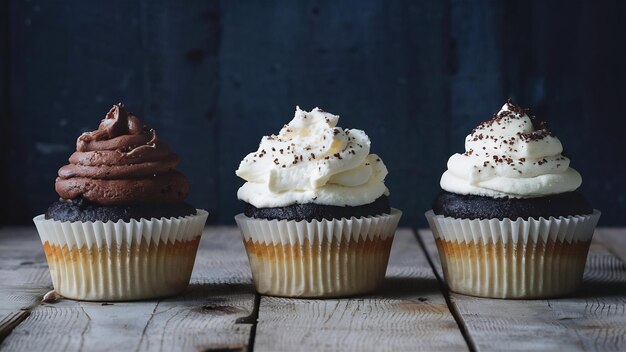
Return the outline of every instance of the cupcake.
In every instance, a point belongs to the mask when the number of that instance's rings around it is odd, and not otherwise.
[[[174,169],[180,159],[157,136],[155,131],[146,127],[120,103],[112,107],[95,131],[82,134],[77,141],[77,151],[70,156],[69,164],[60,168],[54,188],[61,198],[49,207],[46,213],[34,218],[49,266],[55,291],[65,297],[81,300],[104,301],[134,300],[173,295],[185,290],[188,285],[202,231],[208,215],[206,211],[196,209],[183,201],[190,191],[186,176]]]
[[[465,140],[465,153],[451,156],[440,183],[443,190],[434,200],[432,210],[427,212],[426,216],[435,238],[446,282],[452,291],[473,296],[500,298],[543,298],[565,295],[575,290],[581,283],[591,238],[600,215],[577,190],[582,182],[581,174],[569,166],[570,160],[564,155],[561,143],[547,125],[528,115],[528,111],[508,101],[493,118],[478,125]]]
[[[263,137],[257,151],[246,156],[235,173],[247,182],[236,193],[244,206],[244,212],[235,217],[243,237],[257,291],[262,294],[290,297],[331,297],[361,294],[375,290],[383,282],[394,234],[401,215],[400,211],[389,207],[388,190],[383,182],[388,172],[380,157],[370,153],[370,139],[362,130],[337,128],[338,117],[317,108],[308,113],[297,108],[293,120],[283,127],[279,134]]]

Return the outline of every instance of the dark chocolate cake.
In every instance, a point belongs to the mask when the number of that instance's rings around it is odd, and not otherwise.
[[[304,220],[308,221],[325,219],[329,220],[345,218],[375,216],[390,213],[390,208],[388,196],[383,195],[371,203],[358,206],[347,206],[343,207],[339,206],[323,205],[311,203],[305,204],[296,204],[284,207],[264,208],[257,208],[250,204],[244,202],[244,214],[249,217],[273,220],[273,219],[282,220],[293,220],[300,221]]]
[[[576,192],[571,192],[535,198],[496,198],[472,195],[461,195],[444,191],[437,196],[432,205],[434,213],[448,217],[468,219],[491,219],[496,218],[501,220],[507,218],[514,220],[518,218],[526,219],[531,218],[537,219],[541,217],[546,218],[553,217],[589,214],[593,213],[593,208],[583,196]]]
[[[133,219],[139,220],[140,219],[180,217],[196,214],[196,209],[192,206],[184,202],[172,203],[157,203],[114,205],[102,205],[94,204],[82,198],[67,200],[61,199],[50,206],[45,214],[45,218],[60,221],[73,221],[90,222],[101,221],[103,222],[112,221],[116,222],[120,220],[127,222]]]

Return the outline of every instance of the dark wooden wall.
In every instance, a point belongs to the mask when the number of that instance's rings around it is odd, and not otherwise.
[[[296,104],[308,109],[318,106],[342,116],[341,126],[364,129],[374,142],[372,150],[382,156],[390,171],[388,182],[394,205],[405,211],[403,223],[424,226],[423,215],[439,188],[438,182],[449,155],[462,150],[464,137],[477,122],[489,118],[509,96],[535,110],[536,114],[550,121],[585,180],[581,190],[603,214],[602,225],[626,225],[626,149],[624,141],[624,121],[626,42],[625,1],[385,1],[381,0],[319,1],[177,1],[155,0],[98,2],[73,0],[44,2],[9,0],[0,4],[0,98],[2,118],[0,140],[2,223],[26,223],[56,198],[53,187],[56,170],[67,161],[79,133],[95,128],[111,104],[122,100],[146,123],[152,126],[183,158],[180,167],[192,181],[192,204],[211,210],[211,223],[232,223],[232,216],[240,210],[235,191],[242,182],[233,174],[242,156],[255,149],[262,135],[275,132],[291,118]]]
[[[0,226],[9,218],[13,215],[13,211],[9,215],[8,174],[8,153],[9,143],[8,138],[11,132],[8,118],[10,109],[9,106],[9,46],[9,4],[6,2],[0,2],[0,118],[0,194],[3,198],[0,201]]]

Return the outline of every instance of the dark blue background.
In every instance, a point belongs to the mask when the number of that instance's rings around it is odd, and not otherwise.
[[[491,116],[509,96],[551,122],[584,180],[581,190],[603,214],[601,225],[626,225],[626,168],[625,125],[626,1],[395,1],[373,0],[329,1],[186,1],[145,0],[137,1],[9,1],[0,4],[0,107],[2,115],[0,142],[2,223],[26,223],[56,198],[53,186],[56,172],[75,148],[76,137],[83,131],[95,129],[110,105],[121,100],[183,157],[179,168],[189,176],[192,186],[191,203],[211,211],[210,223],[232,223],[232,216],[240,210],[235,191],[242,182],[233,174],[242,156],[256,148],[261,136],[276,131],[293,116],[295,104],[307,109],[318,106],[341,116],[341,127],[365,129],[373,141],[372,151],[382,156],[390,171],[388,182],[394,206],[405,210],[404,224],[424,226],[423,213],[438,190],[439,178],[450,154],[463,150],[463,139],[473,126]]]

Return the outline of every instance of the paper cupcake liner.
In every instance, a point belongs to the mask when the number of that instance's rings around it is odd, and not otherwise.
[[[120,301],[144,299],[171,295],[184,291],[189,282],[198,246],[207,217],[209,212],[198,209],[196,215],[174,218],[132,219],[128,221],[64,222],[47,219],[42,214],[33,219],[39,233],[47,259],[55,291],[65,297],[79,300],[100,301]]]
[[[402,212],[393,208],[390,215],[344,219],[301,221],[272,220],[249,218],[242,214],[237,215],[235,219],[242,233],[257,291],[262,294],[289,297],[331,297],[361,294],[375,290],[382,282],[384,278],[392,242]]]
[[[601,214],[597,209],[589,215],[532,219],[487,219],[481,220],[460,219],[434,214],[432,210],[425,214],[435,238],[446,282],[452,291],[469,295],[494,298],[544,298],[563,295],[574,291],[581,283],[589,247],[595,228]]]

